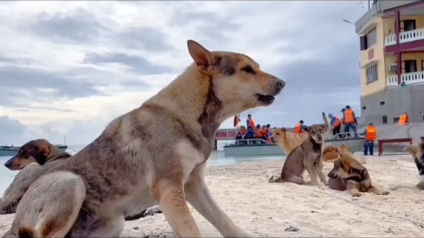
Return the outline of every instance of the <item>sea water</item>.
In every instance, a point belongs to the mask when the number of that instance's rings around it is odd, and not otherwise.
[[[223,151],[222,152],[223,146],[227,143],[218,143],[218,151],[214,151],[208,161],[208,166],[224,166],[242,162],[252,161],[267,160],[279,160],[283,159],[282,156],[275,156],[257,157],[253,156],[245,157],[247,156],[239,157],[226,157]],[[0,197],[8,186],[13,180],[15,176],[19,171],[11,171],[3,165],[11,156],[0,156]],[[68,146],[67,153],[74,154],[85,146]]]

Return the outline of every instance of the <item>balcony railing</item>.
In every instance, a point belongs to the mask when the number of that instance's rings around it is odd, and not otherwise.
[[[400,38],[400,43],[404,43],[419,40],[424,40],[424,29],[417,29],[415,30],[403,32],[399,34]],[[395,45],[396,43],[396,34],[392,34],[385,37],[385,46]]]
[[[407,84],[424,83],[424,72],[423,71],[417,72],[401,74],[401,83],[404,82]],[[387,76],[387,86],[397,86],[398,84],[398,79],[397,75]]]

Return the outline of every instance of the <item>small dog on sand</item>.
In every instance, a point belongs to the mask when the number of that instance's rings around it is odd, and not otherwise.
[[[378,195],[388,195],[389,192],[380,190],[376,188],[372,185],[372,181],[366,168],[359,163],[358,161],[347,155],[342,155],[341,158],[337,159],[334,163],[333,169],[328,173],[329,180],[328,185],[330,189],[341,191],[348,191],[352,196],[357,197],[361,196],[361,192],[372,192]]]

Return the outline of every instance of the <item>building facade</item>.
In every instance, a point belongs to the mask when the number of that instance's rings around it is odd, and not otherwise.
[[[356,31],[359,37],[360,43],[361,97],[361,115],[363,123],[372,122],[377,125],[397,123],[401,114],[407,112],[411,123],[424,123],[424,0],[416,1],[380,1],[374,1],[372,6],[355,24]]]

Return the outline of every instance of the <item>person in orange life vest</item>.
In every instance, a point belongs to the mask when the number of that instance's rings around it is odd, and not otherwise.
[[[356,139],[358,137],[357,128],[356,129],[357,122],[356,117],[354,111],[349,107],[351,106],[347,105],[344,112],[343,122],[345,125],[344,133],[349,133],[351,127],[353,131]],[[348,136],[350,136],[349,134]]]
[[[377,139],[377,130],[371,121],[368,126],[364,131],[363,133],[360,133],[360,135],[365,135],[364,150],[364,155],[368,155],[368,151],[370,155],[373,155],[373,151],[374,143]]]
[[[408,125],[409,123],[409,117],[407,113],[405,112],[404,114],[400,116],[398,123],[398,125]]]
[[[236,137],[236,140],[244,139],[246,135],[247,129],[246,131],[246,127],[242,126],[241,125],[238,133]]]
[[[268,143],[273,143],[272,136],[272,130],[270,124],[267,124],[266,127],[266,136]]]
[[[304,124],[303,120],[300,120],[299,123],[298,122],[294,128],[294,133],[298,134],[302,133],[303,129],[303,122]]]
[[[328,115],[330,119],[330,126],[333,127],[333,135],[335,135],[339,134],[340,139],[341,137],[340,132],[342,121],[339,117],[335,116],[334,117],[331,113],[329,114]]]
[[[248,114],[248,117],[246,121],[247,132],[246,139],[253,139],[255,135],[255,129],[256,125],[252,118],[251,114]]]

